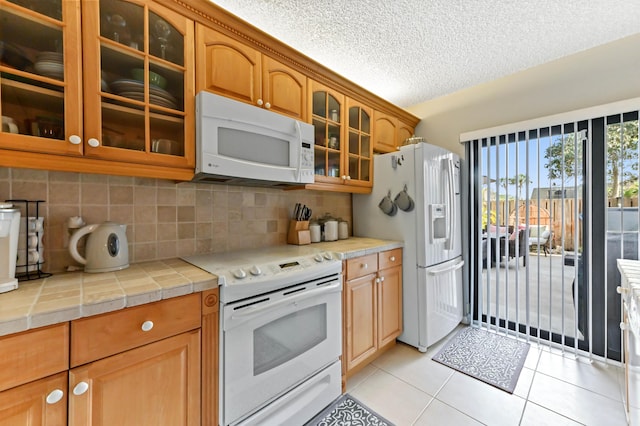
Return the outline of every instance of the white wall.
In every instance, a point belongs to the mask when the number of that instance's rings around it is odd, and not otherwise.
[[[461,133],[599,105],[640,96],[640,33],[635,35],[585,51],[502,78],[407,108],[412,113],[422,119],[416,130],[416,135],[424,137],[428,142],[445,147],[464,156],[464,150],[458,139]]]

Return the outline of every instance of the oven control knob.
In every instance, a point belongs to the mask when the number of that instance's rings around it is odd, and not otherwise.
[[[256,264],[249,269],[249,271],[251,274],[252,275],[257,276],[261,275],[262,271]]]
[[[331,260],[333,258],[332,253],[328,252],[324,252],[323,255],[324,258],[328,260]]]
[[[323,255],[319,253],[314,256],[314,260],[318,262],[323,262],[324,260],[323,256],[321,256]]]
[[[246,277],[246,272],[242,269],[241,268],[233,271],[232,272],[233,276],[238,279],[242,279]]]

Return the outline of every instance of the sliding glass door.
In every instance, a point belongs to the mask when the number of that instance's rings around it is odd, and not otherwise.
[[[472,321],[509,333],[517,333],[528,338],[556,343],[569,350],[589,351],[608,358],[620,359],[620,300],[615,290],[619,282],[616,258],[638,258],[638,116],[635,112],[511,132],[468,141],[466,156],[470,176],[469,204],[472,215],[469,225],[472,240],[469,246],[471,287],[470,292]]]

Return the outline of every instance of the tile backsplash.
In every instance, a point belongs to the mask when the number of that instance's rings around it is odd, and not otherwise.
[[[197,253],[218,252],[286,244],[288,222],[296,202],[304,203],[312,209],[314,218],[328,212],[349,222],[350,235],[352,219],[350,194],[299,190],[286,191],[278,189],[184,182],[178,183],[166,180],[8,168],[0,168],[0,201],[11,199],[44,200],[40,207],[40,215],[44,217],[44,263],[42,269],[47,272],[61,272],[71,265],[79,266],[68,253],[69,233],[67,223],[71,216],[81,216],[86,224],[99,223],[109,220],[127,225],[130,263],[178,257]]]

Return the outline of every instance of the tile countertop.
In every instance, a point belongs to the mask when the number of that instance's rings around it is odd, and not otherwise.
[[[316,248],[321,251],[333,251],[341,254],[343,260],[358,257],[365,255],[403,247],[404,243],[400,241],[383,240],[363,237],[351,237],[347,239],[330,242],[313,243],[305,247]]]
[[[17,290],[0,294],[0,336],[44,326],[108,312],[213,288],[218,285],[218,277],[179,259],[170,259],[133,264],[128,268],[121,271],[93,274],[80,272],[55,274],[48,278],[20,282]],[[329,251],[340,253],[343,260],[383,251],[403,247],[403,242],[356,237],[348,239],[300,246],[311,251]]]
[[[165,260],[132,264],[129,268],[114,272],[92,274],[80,272],[55,274],[48,278],[20,282],[18,289],[0,294],[0,336],[35,328],[108,312],[210,289],[218,285],[218,278],[180,259]]]

